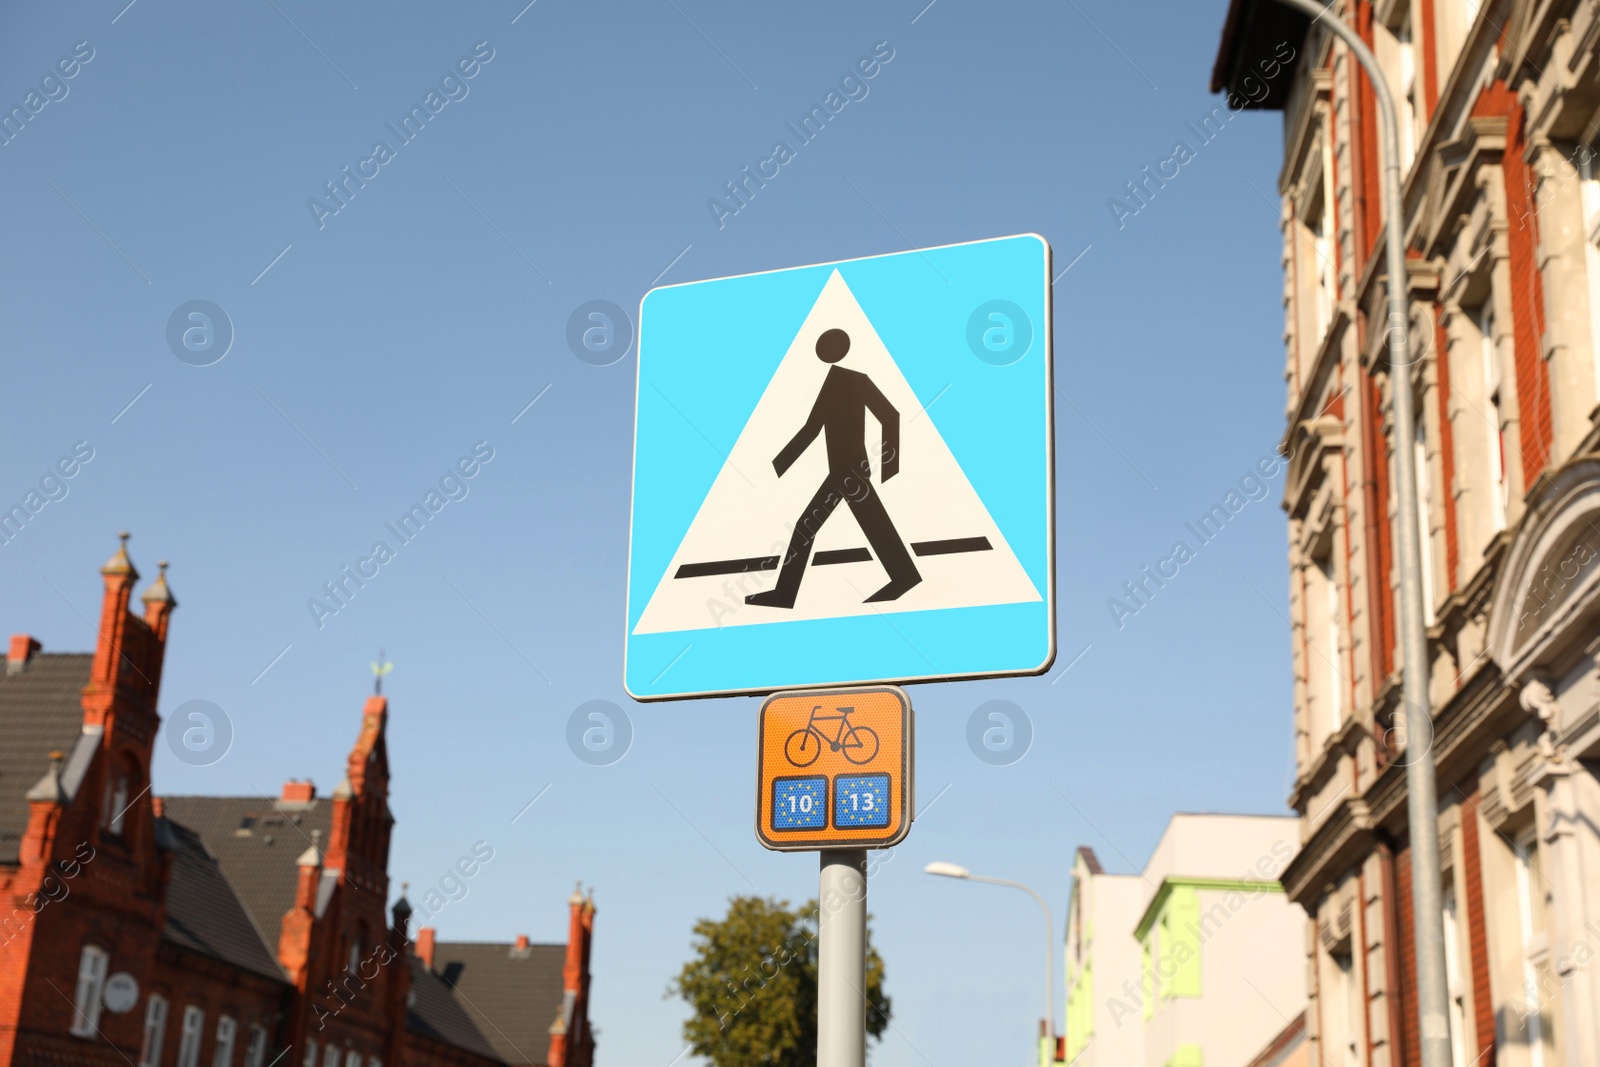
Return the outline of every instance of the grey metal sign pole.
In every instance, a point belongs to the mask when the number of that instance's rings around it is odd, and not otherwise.
[[[1404,758],[1407,768],[1408,820],[1411,853],[1421,1067],[1449,1067],[1453,1064],[1448,1018],[1448,992],[1443,929],[1436,773],[1429,691],[1429,665],[1425,621],[1411,369],[1407,283],[1397,115],[1393,97],[1376,58],[1353,28],[1316,0],[1278,0],[1310,16],[1344,41],[1373,84],[1380,121],[1381,202],[1384,219],[1389,312],[1386,330],[1389,353],[1399,522],[1400,632],[1403,660]]]
[[[817,1067],[865,1067],[866,1009],[866,852],[859,849],[822,850],[820,857]]]

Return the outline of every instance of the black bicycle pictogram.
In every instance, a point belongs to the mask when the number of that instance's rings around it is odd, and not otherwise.
[[[838,707],[837,714],[821,715],[822,705],[815,705],[812,710],[806,726],[791,733],[785,742],[784,753],[789,762],[795,767],[806,767],[816,761],[825,745],[833,751],[842,753],[849,762],[860,765],[869,763],[879,752],[879,737],[871,727],[850,723],[850,715],[855,709],[851,707]],[[833,737],[829,737],[817,726],[818,722],[838,722]]]

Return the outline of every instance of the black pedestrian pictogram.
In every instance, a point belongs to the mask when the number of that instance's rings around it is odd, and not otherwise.
[[[873,483],[865,442],[865,415],[869,409],[881,426],[880,478],[885,484],[899,472],[899,413],[865,374],[836,366],[850,350],[850,337],[841,329],[826,330],[814,346],[818,358],[831,366],[805,424],[772,461],[780,478],[820,434],[825,435],[829,473],[797,520],[774,588],[744,597],[748,605],[792,609],[818,532],[840,503],[847,503],[890,581],[866,599],[867,603],[893,601],[923,581],[910,552],[892,522]]]

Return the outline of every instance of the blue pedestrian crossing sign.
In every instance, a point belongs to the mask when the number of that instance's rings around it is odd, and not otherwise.
[[[641,305],[624,678],[626,692],[640,700],[764,693],[793,688],[1037,674],[1048,669],[1055,652],[1050,249],[1044,238],[1031,234],[663,287],[647,292]]]

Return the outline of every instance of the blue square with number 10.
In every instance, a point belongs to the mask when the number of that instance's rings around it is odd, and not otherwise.
[[[774,831],[821,829],[826,828],[827,780],[823,775],[793,778],[779,778],[772,783],[774,792],[772,818]]]
[[[885,774],[856,776],[840,776],[835,779],[834,787],[835,799],[834,824],[835,828],[880,827],[888,826],[890,819],[889,792],[889,776]]]

